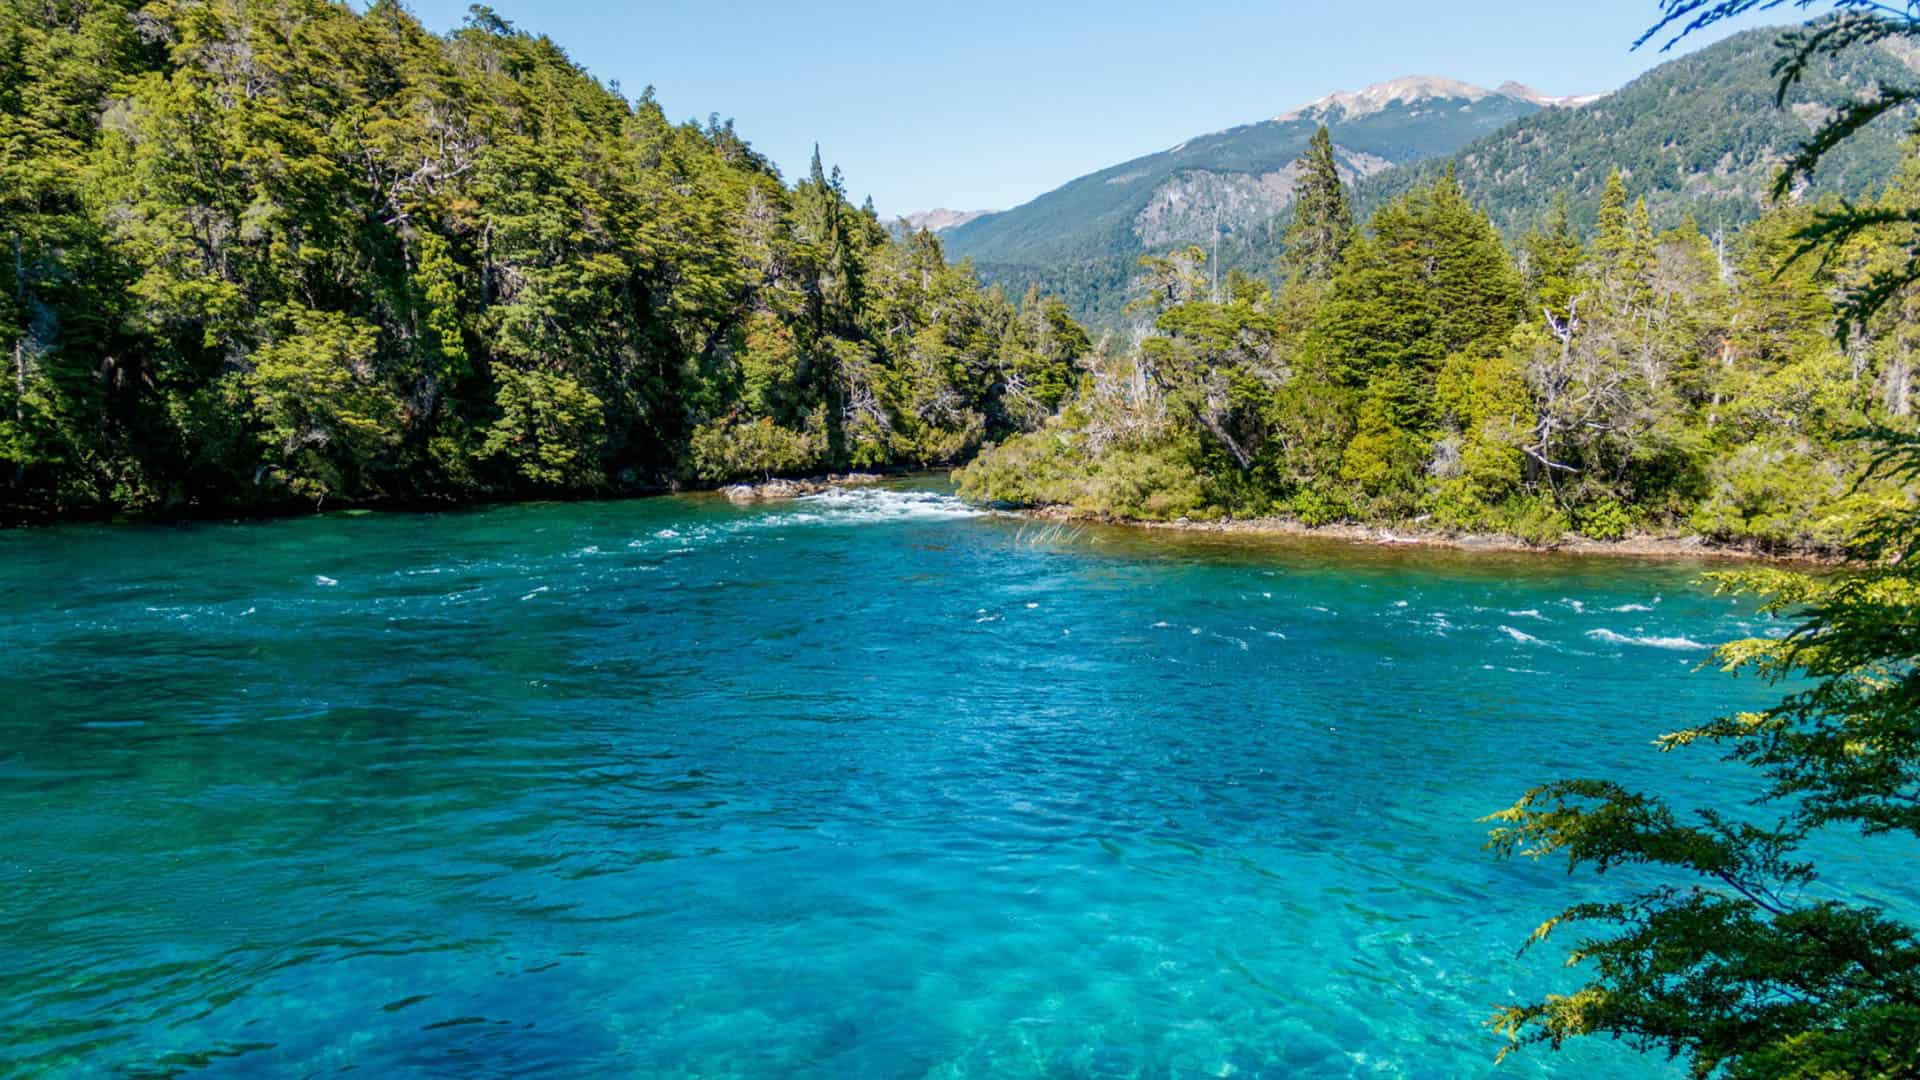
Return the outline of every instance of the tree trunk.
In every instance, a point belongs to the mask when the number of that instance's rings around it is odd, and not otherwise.
[[[14,420],[17,432],[24,433],[24,402],[26,391],[26,375],[24,353],[24,328],[20,328],[20,336],[16,337],[13,353],[15,384]],[[23,320],[26,313],[24,268],[21,238],[17,232],[12,236],[13,244],[16,302]],[[24,454],[15,457],[12,473],[12,485],[16,490],[24,485]]]

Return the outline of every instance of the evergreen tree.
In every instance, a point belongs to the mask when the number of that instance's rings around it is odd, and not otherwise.
[[[1324,282],[1334,277],[1355,227],[1348,197],[1341,179],[1328,129],[1323,125],[1312,135],[1308,148],[1297,163],[1300,169],[1292,203],[1293,216],[1284,236],[1280,271],[1286,279]]]
[[[1565,314],[1578,290],[1578,276],[1584,253],[1579,234],[1574,227],[1565,192],[1556,195],[1554,205],[1543,225],[1537,226],[1528,233],[1524,246],[1526,259],[1525,284],[1528,295],[1530,316],[1542,309]]]

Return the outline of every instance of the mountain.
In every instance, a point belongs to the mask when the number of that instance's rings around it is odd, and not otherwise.
[[[935,233],[941,233],[965,224],[992,212],[983,210],[969,211],[959,211],[942,208],[901,215],[897,220],[911,230],[925,229]]]
[[[973,259],[981,274],[1017,293],[1032,283],[1064,296],[1084,318],[1111,323],[1124,300],[1125,283],[1139,254],[1194,243],[1209,244],[1215,235],[1267,229],[1291,200],[1297,160],[1321,124],[1329,127],[1343,174],[1355,182],[1398,165],[1446,156],[1525,117],[1592,99],[1549,97],[1513,82],[1493,90],[1436,76],[1415,76],[1328,95],[1267,120],[1195,137],[1175,146],[1084,176],[1012,210],[982,215],[943,233],[950,257]]]
[[[1656,225],[1669,228],[1692,214],[1703,228],[1732,227],[1753,219],[1768,202],[1779,168],[1842,100],[1896,82],[1909,85],[1920,66],[1920,52],[1903,39],[1860,48],[1812,67],[1781,109],[1775,103],[1779,29],[1750,30],[1652,69],[1618,91],[1582,109],[1542,110],[1469,144],[1450,160],[1464,189],[1509,236],[1517,236],[1541,219],[1560,190],[1567,192],[1576,220],[1591,220],[1608,173],[1617,165],[1636,194],[1646,194]],[[1825,159],[1808,194],[1861,194],[1885,182],[1897,166],[1901,143],[1914,119],[1912,108],[1881,118]],[[1362,182],[1357,195],[1363,211],[1432,178],[1443,162],[1391,170]],[[1275,244],[1261,256],[1278,255]]]

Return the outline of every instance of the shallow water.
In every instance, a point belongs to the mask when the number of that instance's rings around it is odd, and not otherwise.
[[[1480,852],[1483,816],[1546,777],[1600,773],[1726,800],[1748,788],[1706,753],[1654,754],[1654,734],[1768,695],[1764,687],[1694,670],[1709,643],[1773,628],[1691,583],[1702,565],[1423,552],[1060,528],[973,513],[932,487],[897,486],[743,510],[709,497],[183,527],[73,527],[0,535],[0,873],[0,1073],[488,1075],[1107,1076],[1485,1076],[1499,1043],[1480,1026],[1494,1003],[1567,983],[1554,949],[1517,959],[1513,949],[1546,914],[1593,889],[1556,866],[1496,863]],[[1677,1076],[1671,1066],[1596,1044],[1508,1061],[1499,1076]]]

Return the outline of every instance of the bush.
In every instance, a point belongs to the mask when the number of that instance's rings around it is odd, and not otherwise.
[[[953,473],[960,497],[972,502],[1024,507],[1071,504],[1071,481],[1080,474],[1082,467],[1069,452],[1067,435],[1051,429],[1016,437],[996,446],[987,447],[973,462]]]
[[[1348,519],[1352,516],[1352,506],[1343,494],[1332,488],[1320,485],[1316,485],[1301,490],[1291,499],[1292,512],[1301,523],[1310,527],[1319,527]]]
[[[716,421],[697,427],[689,442],[688,467],[698,479],[716,483],[752,476],[770,478],[776,474],[806,471],[820,467],[826,452],[825,439],[816,425],[805,431],[796,431],[764,418],[758,420]]]
[[[1801,440],[1767,440],[1751,443],[1713,465],[1708,496],[1693,512],[1691,522],[1696,531],[1724,540],[1752,542],[1767,548],[1810,547],[1833,549],[1843,547],[1875,500],[1866,492],[1852,489],[1859,466],[1819,452]]]
[[[1549,498],[1542,496],[1517,496],[1506,501],[1491,515],[1498,529],[1530,545],[1542,547],[1552,546],[1562,540],[1572,525],[1567,515],[1556,507]]]
[[[1073,501],[1077,507],[1109,516],[1147,520],[1172,520],[1183,517],[1205,519],[1219,518],[1221,511],[1206,495],[1203,478],[1189,463],[1166,457],[1164,449],[1112,451],[1101,460],[1097,470],[1081,484]]]
[[[1586,537],[1598,540],[1613,541],[1623,539],[1634,525],[1634,516],[1630,510],[1613,497],[1603,497],[1577,509],[1575,514],[1576,530]]]

